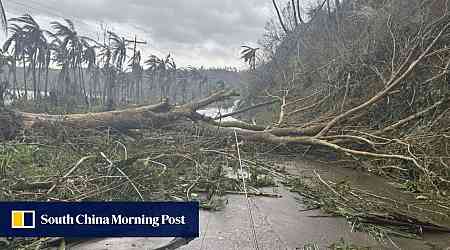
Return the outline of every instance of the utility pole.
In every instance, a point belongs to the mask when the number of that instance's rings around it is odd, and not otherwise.
[[[139,41],[138,42],[137,37],[135,34],[134,40],[130,40],[126,39],[126,42],[134,43],[133,52],[133,58],[135,58],[136,57],[137,47],[138,44],[147,44],[147,42],[145,41]]]
[[[145,41],[138,41],[137,39],[137,35],[135,35],[134,40],[131,40],[125,39],[125,41],[130,43],[134,43],[133,50],[133,56],[132,61],[133,66],[136,63],[137,59],[137,45],[140,44],[147,44],[147,42]],[[136,79],[135,78],[135,82],[136,102],[138,103],[143,90],[141,90],[142,86],[142,84],[143,83],[139,84],[140,81]],[[132,89],[134,87],[131,87],[130,92],[133,92]],[[133,71],[134,71],[134,67],[133,67]],[[139,86],[140,84],[141,86]]]

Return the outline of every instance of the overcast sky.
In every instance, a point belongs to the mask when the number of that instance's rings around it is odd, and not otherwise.
[[[274,15],[270,0],[110,0],[4,0],[4,4],[7,11],[8,18],[26,13],[29,13],[37,19],[44,28],[48,28],[48,23],[53,20],[72,19],[75,23],[80,33],[94,37],[101,37],[100,28],[102,24],[121,35],[131,38],[136,34],[139,40],[146,40],[149,45],[140,47],[146,55],[153,53],[162,56],[170,52],[180,66],[194,65],[199,66],[235,66],[240,68],[244,66],[239,57],[240,46],[244,44],[255,45],[257,40],[262,36],[265,24]]]

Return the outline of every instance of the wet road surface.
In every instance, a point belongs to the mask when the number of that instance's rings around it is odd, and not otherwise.
[[[351,228],[344,218],[325,217],[320,210],[305,211],[298,195],[290,192],[284,187],[264,189],[265,192],[281,194],[282,198],[257,197],[250,197],[248,201],[243,195],[227,195],[227,205],[221,212],[200,211],[200,237],[189,244],[179,249],[186,250],[232,250],[237,249],[242,250],[265,249],[269,250],[288,249],[302,249],[303,245],[310,242],[317,243],[323,249],[342,238],[357,245],[371,247],[375,249],[398,249],[391,244],[382,245],[363,233],[351,232]],[[326,179],[335,180],[344,178],[350,180],[353,184],[387,196],[393,196],[397,195],[386,183],[384,179],[369,174],[335,166],[329,166],[299,159],[282,161],[284,166],[293,174],[306,175],[313,170],[317,171]],[[102,239],[69,248],[76,250],[110,250],[133,249],[154,249],[168,243],[172,239],[132,238]],[[393,240],[401,249],[416,250],[432,249],[419,241],[400,239]],[[443,249],[450,245],[450,234],[427,235],[426,239],[434,242]],[[249,212],[250,205],[251,217]]]

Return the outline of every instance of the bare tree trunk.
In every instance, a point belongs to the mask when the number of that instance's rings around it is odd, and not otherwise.
[[[12,64],[13,70],[13,98],[16,99],[19,95],[19,93],[17,81],[17,57],[15,54],[13,60],[13,66]]]
[[[27,82],[26,65],[26,61],[25,56],[24,54],[22,58],[23,64],[23,68],[24,84],[25,100],[29,99],[28,98]]]
[[[36,65],[37,61],[36,58],[36,54],[35,52],[32,56],[32,61],[30,66],[32,67],[32,72],[33,90],[33,94],[34,100],[37,100],[37,84],[36,69]]]
[[[45,93],[45,97],[48,97],[48,91],[49,75],[49,63],[47,62],[46,66],[45,81],[45,85],[44,89]]]
[[[39,100],[41,97],[41,86],[42,66],[43,66],[41,61],[40,63],[39,61],[38,72],[38,85],[37,83],[38,89],[37,91],[38,95]]]

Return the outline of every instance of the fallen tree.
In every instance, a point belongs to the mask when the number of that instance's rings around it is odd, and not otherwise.
[[[0,128],[3,137],[8,137],[13,135],[17,130],[12,131],[11,127],[17,127],[25,129],[33,129],[49,127],[56,125],[63,126],[83,128],[99,128],[112,127],[119,130],[137,129],[144,128],[158,128],[177,121],[184,118],[192,118],[197,117],[196,111],[213,103],[224,100],[227,98],[239,95],[234,90],[223,90],[199,101],[179,106],[172,106],[166,101],[159,104],[121,110],[105,112],[80,114],[60,115],[37,114],[7,110],[2,112],[0,118],[2,122]]]
[[[228,135],[237,134],[241,139],[258,143],[315,146],[334,151],[352,159],[368,158],[378,160],[408,162],[408,168],[420,172],[423,180],[438,190],[438,185],[448,185],[450,181],[443,171],[435,171],[431,166],[430,161],[437,161],[426,156],[420,157],[411,150],[411,138],[389,137],[399,129],[429,114],[434,113],[431,123],[443,118],[447,112],[450,98],[448,92],[440,91],[440,100],[416,112],[377,129],[357,125],[363,120],[368,119],[367,114],[375,106],[383,102],[390,102],[392,95],[402,94],[406,85],[416,74],[420,74],[425,66],[431,63],[439,72],[432,71],[432,77],[420,84],[427,84],[447,76],[450,64],[450,55],[446,41],[449,35],[450,17],[446,15],[426,25],[425,25],[404,43],[401,52],[394,53],[390,65],[384,74],[378,71],[380,85],[384,86],[363,102],[345,110],[345,103],[348,97],[350,73],[343,74],[347,80],[343,101],[335,104],[340,111],[326,114],[315,122],[286,127],[285,121],[289,116],[313,109],[333,100],[339,100],[339,89],[334,93],[322,91],[302,99],[288,100],[288,91],[281,97],[274,98],[270,101],[215,118],[205,117],[196,111],[209,105],[239,95],[235,90],[222,90],[204,99],[176,107],[166,101],[159,104],[108,112],[64,115],[35,114],[16,111],[3,111],[0,115],[0,131],[3,137],[13,136],[20,129],[35,129],[56,126],[63,126],[83,128],[103,128],[112,127],[118,130],[160,128],[179,122],[192,121],[203,127]],[[221,119],[229,116],[274,103],[281,103],[279,119],[271,126],[261,126],[238,121],[226,122]],[[303,108],[296,107],[290,112],[285,112],[287,108],[307,99],[314,103]],[[444,137],[448,141],[448,134],[432,134],[436,138]],[[447,159],[441,157],[438,164],[444,164]],[[359,129],[348,129],[353,126]],[[414,94],[412,102],[416,99]],[[400,46],[394,44],[395,48]]]
[[[441,23],[437,22],[435,26],[431,26],[421,37],[416,37],[414,45],[397,70],[393,70],[390,79],[384,83],[385,88],[381,90],[368,100],[357,106],[334,116],[327,122],[308,126],[294,127],[281,127],[283,120],[286,101],[284,96],[279,120],[274,127],[268,128],[236,121],[232,122],[222,122],[223,115],[217,119],[203,116],[196,111],[216,102],[239,95],[236,91],[230,90],[220,91],[202,100],[179,106],[172,106],[167,101],[159,104],[108,112],[65,115],[58,115],[36,114],[14,111],[2,112],[1,116],[3,120],[0,130],[4,132],[4,136],[10,136],[11,128],[18,126],[24,129],[33,129],[45,127],[50,127],[54,125],[84,128],[100,128],[111,127],[121,130],[148,128],[159,128],[187,119],[208,126],[218,127],[222,133],[236,133],[244,140],[263,143],[276,144],[299,144],[324,147],[348,156],[408,161],[413,164],[431,183],[439,182],[450,183],[450,181],[440,176],[421,164],[417,158],[408,149],[409,155],[377,152],[373,138],[352,134],[338,134],[339,130],[331,131],[335,128],[360,117],[361,113],[367,112],[371,107],[382,100],[391,92],[399,88],[414,71],[419,63],[443,50],[436,46],[444,34],[448,33],[450,22]],[[380,130],[372,132],[373,136],[380,136],[416,119],[433,110],[438,114],[442,114],[449,104],[449,96],[446,95],[438,102],[431,106]],[[368,146],[369,151],[350,148],[355,144]],[[423,41],[431,41],[421,51],[420,47]],[[446,62],[444,72],[446,72],[450,62],[450,57]],[[262,105],[268,105],[275,102],[271,101]],[[403,143],[409,149],[409,144]],[[262,106],[256,104],[255,108]]]
[[[447,123],[448,119],[450,99],[448,89],[435,87],[427,93],[436,95],[427,102],[419,101],[417,96],[426,95],[415,90],[412,96],[406,95],[411,81],[420,86],[429,85],[441,80],[448,85],[445,79],[449,77],[450,55],[448,41],[450,21],[448,16],[444,16],[419,30],[400,46],[394,37],[394,47],[400,51],[394,52],[391,65],[380,70],[376,69],[378,76],[378,82],[366,83],[362,76],[359,84],[368,94],[359,99],[350,93],[350,76],[363,75],[367,73],[343,67],[341,75],[346,76],[345,88],[335,87],[334,91],[320,90],[306,97],[299,96],[289,97],[287,90],[282,97],[271,96],[270,100],[253,106],[214,118],[202,115],[197,111],[209,105],[238,95],[237,91],[229,90],[220,91],[204,99],[180,106],[172,105],[167,101],[159,104],[108,112],[65,115],[36,114],[7,110],[0,111],[0,133],[5,137],[12,137],[21,130],[32,130],[60,126],[81,128],[102,129],[111,127],[119,130],[163,128],[178,123],[184,126],[196,126],[210,132],[215,138],[237,136],[240,141],[278,146],[283,145],[294,150],[298,149],[297,145],[304,145],[311,152],[317,149],[335,153],[342,159],[347,160],[383,175],[392,175],[403,185],[413,182],[411,188],[430,195],[438,200],[446,196],[450,186],[449,172],[450,158],[448,149],[450,134]],[[391,213],[382,216],[371,213],[354,215],[356,219],[389,224],[407,225],[418,224],[420,228],[433,230],[434,225],[439,225],[438,230],[448,231],[448,225],[417,220],[417,215],[407,216],[408,210],[401,210],[401,216]],[[280,104],[280,115],[271,126],[262,126],[239,121],[223,121],[222,119],[268,105]],[[397,101],[395,118],[372,125],[368,121],[373,110]],[[336,197],[330,197],[338,204],[351,205],[356,202],[348,202],[349,198],[343,196],[338,189],[339,185],[333,185],[322,180],[318,174],[319,187],[327,187]],[[318,114],[312,121],[300,121],[294,124],[287,120],[296,118],[306,112],[314,112]],[[36,182],[39,186],[45,184],[49,189],[44,195],[50,195],[54,189],[64,183],[59,181],[49,183]],[[122,171],[120,163],[117,168],[123,177],[142,198],[140,191]],[[448,201],[436,204],[445,211],[438,215],[448,219]],[[371,194],[357,194],[354,200],[366,201],[365,197]],[[80,165],[78,164],[63,176],[62,180],[69,176]],[[90,196],[90,192],[81,196],[75,200],[82,200]],[[441,121],[443,125],[437,129],[432,128]],[[112,167],[112,162],[102,155]],[[389,200],[390,205],[398,202]],[[342,194],[348,194],[344,188]],[[327,109],[320,109],[328,105]],[[201,151],[202,145],[197,148]],[[148,183],[156,180],[152,179]]]

